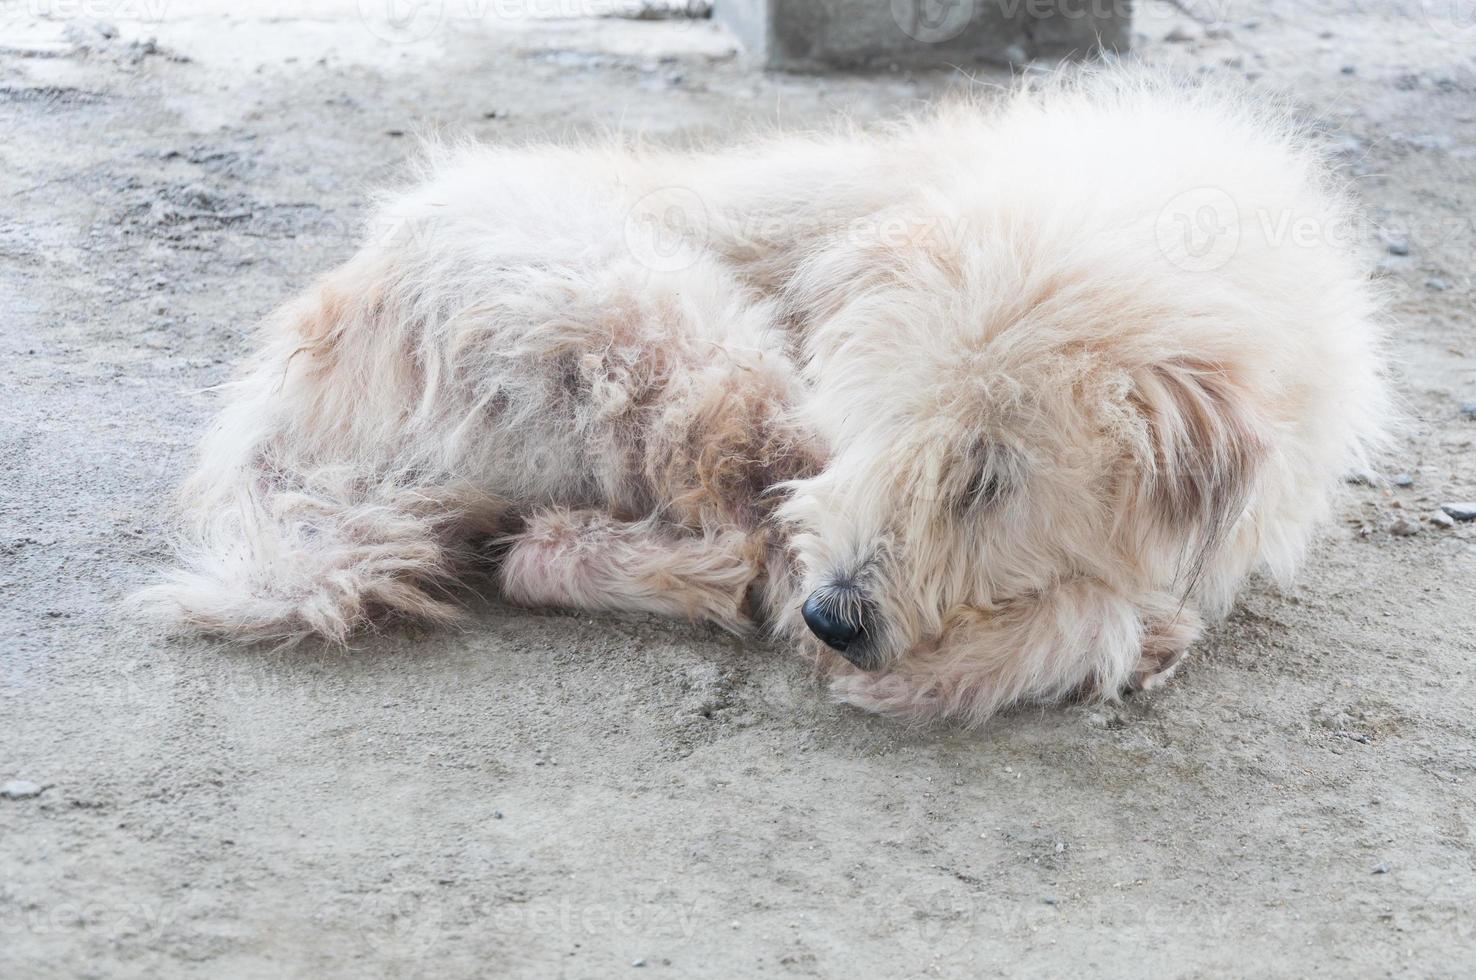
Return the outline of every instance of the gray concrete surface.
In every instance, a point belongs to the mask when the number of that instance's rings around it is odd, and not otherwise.
[[[771,69],[809,71],[837,68],[997,64],[1020,65],[1038,58],[1089,58],[1104,51],[1125,52],[1130,46],[1132,0],[714,0],[713,16],[733,31],[751,62]]]
[[[1466,977],[1476,974],[1472,659],[1476,649],[1476,530],[1426,520],[1441,500],[1476,498],[1475,397],[1471,214],[1476,211],[1476,33],[1413,2],[1235,2],[1223,36],[1156,2],[1142,6],[1135,46],[1148,60],[1239,77],[1291,99],[1334,149],[1372,217],[1365,236],[1391,297],[1408,430],[1380,470],[1410,475],[1410,486],[1354,486],[1291,591],[1256,585],[1167,690],[1119,706],[1016,711],[982,732],[909,731],[827,704],[800,663],[777,651],[678,624],[477,606],[464,633],[387,632],[347,653],[231,651],[205,641],[160,641],[116,607],[164,555],[166,502],[258,316],[350,252],[366,189],[401,173],[417,130],[458,131],[501,142],[621,129],[672,141],[729,137],[758,125],[810,126],[842,110],[865,120],[893,117],[955,88],[992,89],[1002,76],[951,71],[834,77],[757,76],[731,57],[732,39],[708,22],[515,22],[507,8],[423,5],[397,21],[362,19],[355,0],[252,5],[89,0],[118,33],[0,2],[0,783],[32,782],[0,792],[0,977],[610,977],[863,976]]]

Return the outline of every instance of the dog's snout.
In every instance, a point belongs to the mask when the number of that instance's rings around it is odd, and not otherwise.
[[[861,642],[867,631],[868,611],[862,600],[848,590],[822,589],[811,594],[805,601],[801,610],[804,621],[813,634],[828,646],[858,665],[863,665],[854,648]]]

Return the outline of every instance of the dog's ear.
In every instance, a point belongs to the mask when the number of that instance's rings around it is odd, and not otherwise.
[[[1258,471],[1267,451],[1262,422],[1253,412],[1250,400],[1228,371],[1220,365],[1184,358],[1157,363],[1137,373],[1132,397],[1146,424],[1147,445],[1142,467],[1142,492],[1162,527],[1183,536],[1206,552],[1219,543],[1247,507]]]

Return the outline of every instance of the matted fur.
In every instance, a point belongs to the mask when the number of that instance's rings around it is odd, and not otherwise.
[[[1222,615],[1253,568],[1289,575],[1343,474],[1379,438],[1387,411],[1375,297],[1345,238],[1351,215],[1316,155],[1279,113],[1137,72],[1112,71],[1039,85],[992,104],[958,104],[880,132],[780,137],[708,152],[669,152],[624,145],[434,149],[419,185],[382,201],[362,251],[264,324],[262,348],[235,385],[186,488],[182,566],[143,597],[178,623],[247,640],[344,639],[393,615],[452,619],[447,590],[481,557],[498,556],[502,588],[513,601],[706,618],[738,631],[759,620],[833,674],[833,691],[853,704],[914,719],[950,715],[977,722],[1006,704],[1153,686],[1175,667],[1207,616]],[[860,670],[807,633],[797,609],[811,593],[870,609]],[[1173,240],[1177,200],[1232,202],[1212,259]]]

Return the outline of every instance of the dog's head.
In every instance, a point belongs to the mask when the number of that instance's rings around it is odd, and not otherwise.
[[[1105,295],[1108,285],[1016,284],[1008,298],[955,269],[936,272],[943,281],[876,286],[844,298],[809,338],[812,397],[804,411],[831,449],[824,471],[791,484],[778,516],[787,526],[796,583],[786,623],[864,670],[888,670],[912,655],[949,655],[951,629],[1073,579],[1087,577],[1127,589],[1166,587],[1186,575],[1243,511],[1263,446],[1233,364],[1176,351],[1149,321],[1122,322],[1136,310],[1132,294]]]

